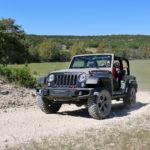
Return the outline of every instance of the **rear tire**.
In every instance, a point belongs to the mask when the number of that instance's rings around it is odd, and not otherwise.
[[[133,106],[136,102],[136,90],[134,86],[132,86],[128,88],[127,96],[123,99],[124,106],[127,108],[129,108]]]
[[[60,109],[61,105],[62,104],[54,103],[53,103],[44,98],[42,98],[42,97],[38,95],[37,98],[37,104],[40,108],[41,110],[47,114],[49,114],[58,113],[56,112]]]
[[[110,93],[106,90],[103,90],[99,92],[98,91],[98,95],[95,95],[90,98],[89,97],[88,104],[88,111],[91,117],[95,118],[96,119],[103,119],[107,117],[108,117],[109,113],[110,115],[111,107],[111,97]]]

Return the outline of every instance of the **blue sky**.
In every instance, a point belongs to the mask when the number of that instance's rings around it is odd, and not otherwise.
[[[128,34],[143,34],[150,35],[150,0],[0,0],[0,18],[14,18],[18,24],[22,25],[22,26],[26,33],[31,34],[57,35],[95,35]]]

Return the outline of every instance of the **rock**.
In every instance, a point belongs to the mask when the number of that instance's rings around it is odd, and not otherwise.
[[[110,146],[115,146],[115,143],[110,143]]]
[[[3,90],[5,91],[1,91],[0,94],[4,95],[8,95],[9,93],[9,91],[7,90]]]
[[[6,81],[0,80],[0,84],[4,84],[5,82]]]
[[[8,142],[8,139],[4,139],[6,140],[3,140],[3,142]]]
[[[7,113],[7,110],[5,108],[3,112],[6,113]]]
[[[36,97],[36,92],[31,91],[33,92],[31,92],[32,97]]]
[[[17,87],[17,85],[7,83],[5,84],[0,84],[0,109],[14,108],[17,107],[29,107],[35,105],[35,98],[34,94],[35,93],[31,94],[35,91],[33,90],[22,87]],[[3,83],[3,82],[0,78],[1,83]]]

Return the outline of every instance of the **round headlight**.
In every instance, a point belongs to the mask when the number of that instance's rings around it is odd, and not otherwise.
[[[55,76],[52,74],[51,74],[48,79],[49,82],[52,82],[54,80]]]
[[[79,78],[79,82],[84,82],[86,79],[86,74],[81,74]]]

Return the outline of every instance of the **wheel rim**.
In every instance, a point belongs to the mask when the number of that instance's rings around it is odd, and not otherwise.
[[[110,107],[109,103],[109,99],[104,95],[100,95],[97,101],[98,111],[104,115],[107,115],[109,112],[109,105]]]

